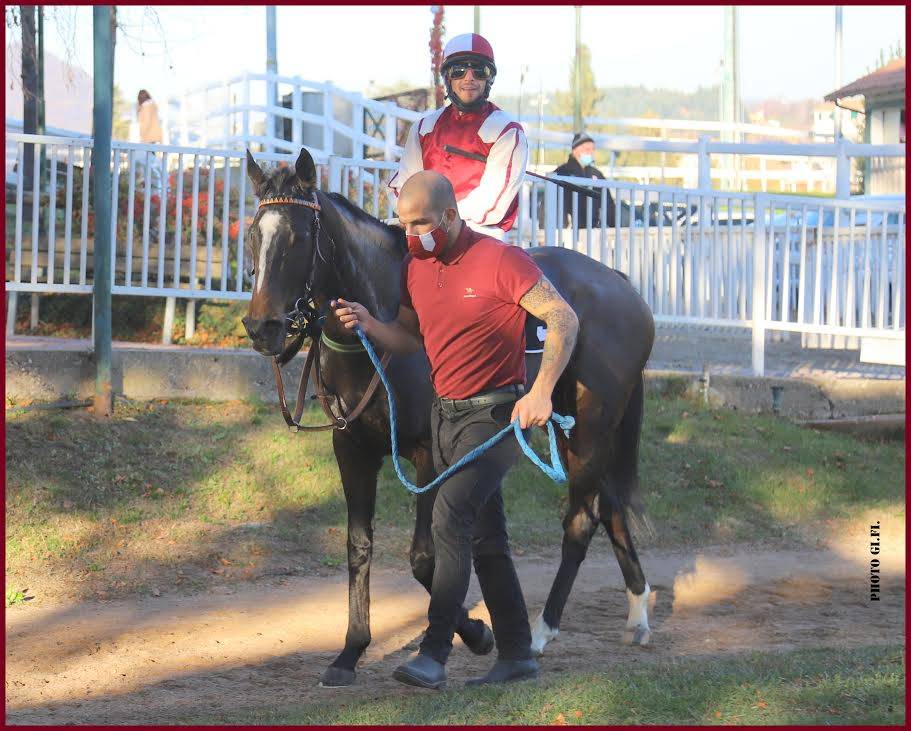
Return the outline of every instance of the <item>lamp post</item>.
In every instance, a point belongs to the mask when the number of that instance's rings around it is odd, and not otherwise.
[[[93,287],[94,349],[96,371],[94,409],[96,416],[111,416],[113,409],[112,375],[111,264],[111,148],[113,97],[113,66],[111,62],[112,37],[111,26],[112,6],[97,6],[93,7],[93,34],[94,90],[93,113],[94,140],[91,166],[94,198],[95,236],[93,255],[94,282]]]

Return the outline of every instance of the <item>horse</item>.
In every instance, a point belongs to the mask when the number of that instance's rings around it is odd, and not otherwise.
[[[260,205],[247,232],[255,285],[243,323],[256,351],[281,363],[294,356],[306,330],[313,337],[308,360],[315,347],[316,385],[326,412],[334,418],[332,440],[348,511],[349,622],[344,647],[322,676],[323,686],[345,686],[355,682],[355,666],[371,640],[369,621],[369,583],[377,476],[384,458],[391,453],[389,409],[385,394],[375,395],[375,369],[354,332],[343,327],[328,304],[337,297],[364,304],[374,317],[387,322],[396,318],[400,300],[401,266],[407,250],[403,229],[379,221],[338,194],[318,191],[315,163],[304,148],[293,166],[264,172],[247,150],[247,172]],[[532,650],[539,655],[559,631],[561,615],[598,523],[605,527],[624,579],[630,612],[621,638],[625,644],[647,645],[650,639],[647,611],[649,589],[629,531],[628,510],[638,516],[638,450],[644,406],[644,368],[654,341],[654,322],[649,308],[624,275],[570,249],[541,247],[526,250],[577,314],[581,325],[573,355],[553,392],[554,411],[575,417],[575,426],[568,438],[559,430],[558,449],[568,475],[568,509],[563,521],[561,561],[543,610],[532,624]],[[400,454],[415,466],[417,485],[427,485],[436,475],[431,454],[430,414],[433,394],[426,354],[384,356],[396,404]],[[409,556],[413,576],[430,592],[434,564],[431,519],[436,489],[418,495],[414,531]],[[491,651],[491,630],[480,620],[470,619],[463,607],[456,632],[477,655]],[[533,382],[541,360],[540,350],[526,354],[527,383]],[[357,419],[349,418],[356,403]]]

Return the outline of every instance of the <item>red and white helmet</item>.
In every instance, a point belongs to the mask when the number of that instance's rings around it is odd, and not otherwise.
[[[494,76],[496,72],[496,68],[492,46],[483,36],[473,33],[467,33],[458,35],[450,39],[446,44],[443,51],[443,58],[441,68],[445,69],[448,65],[460,59],[474,57],[488,61],[493,68]]]

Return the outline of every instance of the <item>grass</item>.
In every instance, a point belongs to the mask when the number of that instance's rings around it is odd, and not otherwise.
[[[7,413],[7,586],[31,586],[38,596],[57,590],[71,594],[120,593],[204,585],[213,581],[250,579],[268,573],[345,570],[346,508],[328,433],[289,434],[274,406],[252,403],[156,402],[144,404],[118,402],[114,418],[104,423],[81,411]],[[637,534],[638,545],[682,546],[747,541],[813,541],[821,532],[868,510],[903,516],[904,450],[900,444],[862,442],[845,435],[809,431],[777,418],[704,408],[683,398],[649,396],[641,450],[641,495],[656,535]],[[511,537],[518,555],[531,548],[558,550],[566,492],[524,461],[507,475],[504,490]],[[414,500],[398,482],[387,459],[378,486],[375,556],[404,568],[414,520]],[[318,422],[323,414],[309,411],[306,417]]]
[[[179,300],[175,312],[172,340],[174,344],[211,347],[249,348],[249,340],[240,321],[248,306],[245,302],[210,300],[197,301],[195,336],[189,340],[185,339],[186,300]],[[38,329],[29,331],[30,311],[30,296],[22,295],[17,299],[16,332],[22,334],[69,338],[91,338],[92,298],[84,295],[42,295],[40,299]],[[160,343],[164,321],[165,299],[156,297],[137,297],[113,296],[112,301],[112,324],[113,338],[120,341]]]
[[[751,725],[904,724],[904,663],[902,647],[866,647],[857,649],[813,649],[771,654],[757,653],[709,662],[704,659],[671,660],[636,666],[618,666],[597,674],[565,674],[539,684],[525,683],[495,689],[468,689],[452,683],[450,690],[439,693],[422,692],[404,696],[368,698],[338,705],[322,703],[282,709],[268,709],[238,717],[207,719],[204,723],[307,725],[312,724],[466,724],[635,725],[658,724]]]

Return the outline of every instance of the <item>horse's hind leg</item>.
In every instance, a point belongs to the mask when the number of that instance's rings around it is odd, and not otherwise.
[[[356,664],[371,641],[369,607],[370,609],[369,580],[372,549],[377,476],[382,462],[382,455],[360,447],[345,433],[335,430],[333,434],[333,445],[340,472],[347,505],[348,524],[347,554],[349,577],[349,620],[344,649],[322,675],[321,684],[325,687],[350,686],[354,682]]]
[[[438,489],[417,495],[416,518],[414,533],[409,556],[414,577],[430,592],[432,584],[435,561],[435,556],[431,530],[433,505]],[[482,655],[490,652],[494,646],[493,633],[483,620],[470,618],[466,609],[462,606],[456,626],[456,632],[465,644],[473,653]],[[417,485],[425,485],[436,477],[431,454],[426,450],[418,450],[415,457]]]
[[[638,449],[644,403],[643,383],[640,379],[632,394],[628,405],[615,434],[616,448],[613,452],[611,462],[608,467],[606,479],[601,482],[601,494],[599,502],[600,517],[606,529],[626,584],[629,607],[629,614],[623,637],[624,644],[648,645],[650,637],[647,612],[650,589],[645,579],[629,530],[626,518],[626,509],[633,495],[638,488]]]
[[[561,616],[581,564],[585,558],[590,541],[597,527],[597,523],[593,511],[593,500],[597,493],[588,480],[583,485],[575,484],[571,472],[570,477],[570,506],[563,523],[564,533],[562,547],[561,562],[543,610],[532,626],[532,650],[536,655],[541,655],[547,643],[558,635]]]

